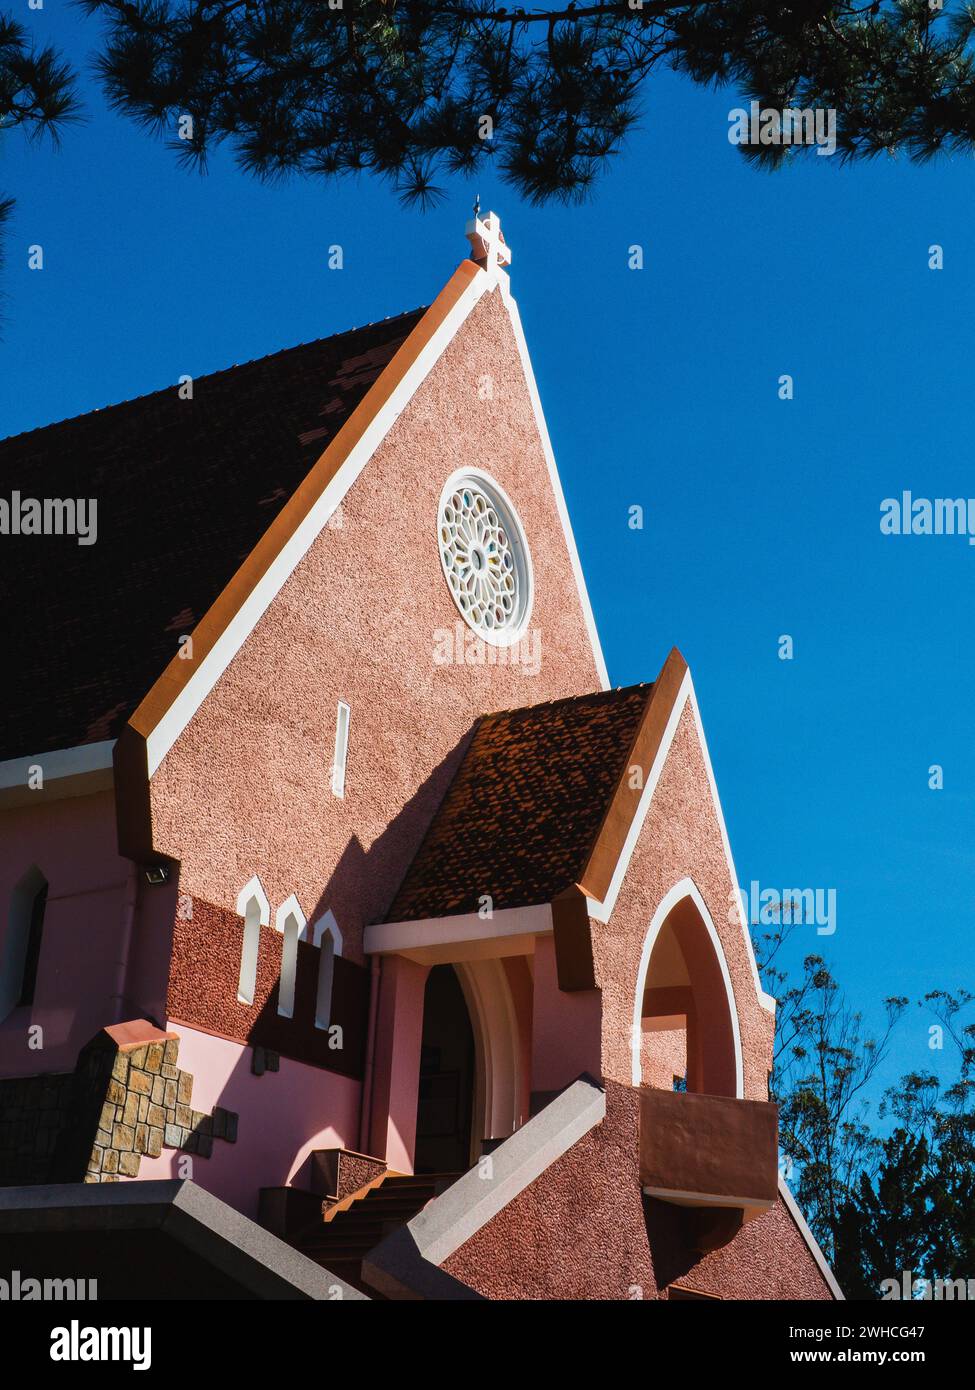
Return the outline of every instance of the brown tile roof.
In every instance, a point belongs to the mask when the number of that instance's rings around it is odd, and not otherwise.
[[[0,759],[113,738],[176,652],[178,636],[190,633],[424,313],[418,310],[195,379],[192,401],[180,400],[174,387],[0,442],[0,497],[98,498],[97,543],[82,547],[70,536],[0,536],[0,610],[4,615],[4,671]]]
[[[580,876],[621,776],[654,686],[642,684],[489,715],[479,721],[463,760],[388,913],[388,922],[476,911],[482,895],[490,895],[495,909],[549,902]]]

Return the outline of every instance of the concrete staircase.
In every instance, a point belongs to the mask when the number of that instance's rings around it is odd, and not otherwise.
[[[361,1280],[361,1261],[386,1235],[411,1220],[426,1204],[445,1190],[460,1177],[459,1173],[409,1176],[387,1173],[338,1203],[325,1213],[320,1224],[305,1230],[294,1244],[308,1257],[374,1298],[379,1296]]]

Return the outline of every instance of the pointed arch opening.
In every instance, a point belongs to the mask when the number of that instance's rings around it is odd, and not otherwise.
[[[313,943],[320,951],[317,981],[315,1027],[326,1031],[330,1026],[334,975],[334,961],[336,956],[341,955],[343,942],[341,930],[332,911],[328,910],[313,926]]]
[[[743,1094],[743,1069],[740,1030],[730,974],[718,934],[702,896],[693,881],[686,878],[672,888],[658,908],[646,936],[638,970],[634,1003],[632,1050],[632,1084],[741,1098]]]
[[[258,877],[254,876],[240,891],[237,901],[237,913],[244,918],[237,997],[239,1002],[246,1005],[253,1005],[260,948],[260,934],[262,926],[268,926],[270,922],[270,908],[268,900]]]
[[[275,920],[275,929],[283,935],[281,965],[278,994],[278,1015],[292,1019],[294,1010],[298,956],[298,944],[306,925],[306,919],[296,897],[293,893],[277,910]]]

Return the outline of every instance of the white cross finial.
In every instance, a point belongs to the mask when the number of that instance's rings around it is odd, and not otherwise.
[[[472,246],[472,258],[490,274],[494,274],[498,269],[510,265],[511,259],[511,252],[504,240],[499,216],[491,211],[482,219],[475,209],[475,216],[467,225],[465,233]]]

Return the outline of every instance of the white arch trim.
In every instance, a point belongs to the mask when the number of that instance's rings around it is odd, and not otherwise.
[[[317,948],[321,947],[323,935],[328,934],[332,937],[335,955],[342,955],[343,947],[343,936],[333,912],[329,908],[312,926],[312,944]]]
[[[285,934],[289,918],[293,918],[298,927],[297,936],[299,940],[304,933],[307,925],[306,919],[295,894],[291,894],[277,909],[275,915],[275,930],[280,933]]]
[[[474,1123],[482,1132],[473,1136],[479,1153],[480,1139],[507,1137],[518,1127],[522,1076],[521,1053],[517,1014],[503,964],[499,958],[458,962],[454,966],[464,995],[475,1036],[477,1057],[477,1088]]]
[[[278,907],[275,916],[275,930],[283,934],[282,953],[278,997],[278,1014],[284,1017],[293,1018],[297,968],[298,944],[306,929],[306,919],[296,896],[293,894]]]
[[[240,891],[237,898],[236,909],[238,916],[246,916],[248,906],[252,900],[256,900],[259,906],[259,920],[262,927],[270,924],[270,904],[259,878],[255,874]]]
[[[255,876],[241,889],[237,899],[237,912],[244,920],[238,983],[237,999],[239,1003],[249,1006],[253,1004],[259,959],[261,928],[268,925],[270,920],[270,905],[259,878]]]
[[[690,703],[720,834],[734,899],[735,908],[759,1002],[769,1012],[775,1014],[776,1000],[763,989],[759,975],[752,941],[742,906],[738,875],[734,863],[728,834],[691,675],[688,670],[681,684],[655,758],[646,780],[640,802],[632,822],[605,898],[601,903],[589,899],[589,914],[600,922],[608,922],[614,907],[685,708]]]
[[[731,1019],[735,1058],[736,1098],[744,1097],[743,1056],[738,1016],[730,974],[718,933],[702,896],[691,878],[685,877],[672,887],[659,904],[645,938],[638,969],[631,1038],[631,1083],[638,1088],[642,1082],[641,1044],[642,1040],[642,1008],[647,974],[653,949],[660,931],[667,917],[674,907],[685,898],[690,898],[700,915],[708,932],[721,972]]]

